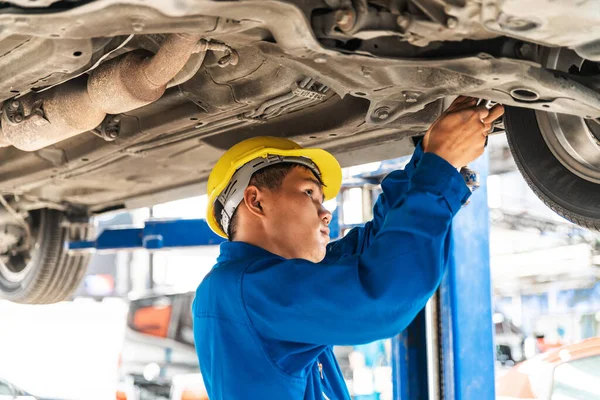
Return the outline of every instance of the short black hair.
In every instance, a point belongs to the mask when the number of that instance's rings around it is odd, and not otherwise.
[[[297,167],[303,168],[312,172],[312,170],[304,165],[293,163],[285,163],[285,162],[264,168],[254,173],[250,179],[249,186],[255,186],[260,189],[266,188],[270,190],[276,190],[280,188],[285,178],[291,170]],[[238,222],[237,207],[230,220],[228,231],[226,232],[229,241],[233,241],[235,238]],[[316,176],[323,186],[320,176]]]

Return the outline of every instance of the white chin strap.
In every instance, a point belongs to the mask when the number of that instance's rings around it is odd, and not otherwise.
[[[298,164],[307,167],[314,173],[317,178],[321,179],[321,175],[317,165],[308,158],[304,157],[288,156],[269,155],[266,157],[259,157],[245,164],[236,171],[226,187],[216,199],[214,209],[215,217],[220,224],[224,232],[229,236],[229,225],[232,217],[237,207],[244,198],[244,191],[248,186],[253,175],[260,170],[277,164],[286,163]]]

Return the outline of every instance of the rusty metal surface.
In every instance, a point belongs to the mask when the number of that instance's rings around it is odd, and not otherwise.
[[[260,0],[231,2],[203,1],[119,0],[60,2],[61,10],[28,12],[0,6],[0,50],[7,38],[21,37],[26,43],[93,43],[92,61],[74,68],[81,73],[97,60],[96,49],[102,49],[101,38],[133,34],[132,40],[108,58],[119,57],[91,71],[90,93],[105,112],[120,114],[119,132],[110,143],[91,133],[80,134],[29,155],[10,147],[0,148],[0,191],[17,192],[35,197],[84,205],[95,210],[118,207],[131,199],[193,185],[202,185],[219,153],[244,137],[267,134],[289,137],[307,145],[331,149],[346,165],[403,155],[411,151],[410,137],[422,133],[440,111],[441,100],[463,93],[521,107],[588,117],[600,117],[600,100],[596,85],[567,73],[558,75],[542,67],[536,57],[545,45],[563,45],[593,58],[598,51],[596,30],[600,23],[599,9],[591,2],[569,4],[546,0],[520,1],[430,0],[386,2],[339,1],[339,9],[324,10],[322,0],[288,1]],[[227,52],[211,50],[206,54],[193,54],[187,63],[173,55],[178,50],[165,48],[141,77],[136,72],[150,50],[156,53],[166,34],[189,33],[236,51],[238,64],[220,65]],[[330,88],[327,96],[311,103],[277,103],[282,106],[268,122],[250,118],[264,105],[286,96],[306,76]],[[10,84],[24,92],[47,72],[61,70],[56,63],[41,64],[39,60],[24,68],[39,71],[37,78],[16,73]],[[329,28],[318,30],[314,16],[332,11]],[[14,59],[0,51],[0,71]],[[165,83],[166,76],[179,68],[174,79]],[[164,84],[170,88],[161,96]]]
[[[10,144],[24,151],[35,151],[95,128],[99,125],[107,114],[118,114],[142,107],[160,98],[166,89],[167,85],[186,64],[193,53],[200,38],[198,35],[182,34],[172,34],[166,38],[156,55],[152,56],[142,53],[133,52],[109,61],[93,71],[89,79],[85,75],[41,93],[28,95],[18,100],[10,100],[6,104],[13,102],[25,110],[15,117],[11,115],[12,108],[6,108],[2,116],[2,127],[0,131],[0,141],[3,145]]]
[[[166,87],[155,86],[149,83],[143,73],[144,62],[148,55],[144,53],[128,53],[127,55],[104,64],[94,71],[88,81],[88,91],[95,106],[106,113],[113,114],[130,111],[155,101],[161,97]]]
[[[148,86],[165,87],[168,82],[184,67],[191,55],[195,50],[201,38],[201,35],[175,33],[168,36],[162,44],[158,52],[152,57],[147,59],[141,71],[148,82]]]
[[[2,129],[0,133],[0,141],[11,144],[19,149],[27,151],[34,151],[71,137],[80,133],[94,128],[103,120],[105,113],[94,108],[86,90],[86,78],[71,81],[58,87],[52,91],[45,92],[39,95],[27,96],[20,101],[23,107],[25,116],[21,123],[9,122],[6,111],[2,116]],[[35,113],[33,109],[40,101],[43,106],[43,113]]]
[[[88,80],[88,89],[90,96],[97,107],[110,114],[117,114],[129,111],[144,106],[160,98],[166,89],[168,82],[175,77],[185,65],[194,51],[201,36],[188,34],[172,34],[167,37],[155,55],[150,57],[143,53],[131,53],[106,63],[94,71]]]

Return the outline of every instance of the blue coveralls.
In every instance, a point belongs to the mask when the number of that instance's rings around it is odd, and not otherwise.
[[[315,263],[301,259],[285,259],[260,248],[241,242],[223,242],[217,263],[198,288],[193,306],[195,343],[202,374],[211,400],[277,400],[350,399],[343,377],[332,350],[332,345],[355,345],[393,336],[402,331],[425,305],[440,283],[449,255],[451,220],[471,194],[462,177],[450,164],[435,154],[423,152],[420,144],[406,168],[390,173],[382,183],[382,192],[374,208],[374,218],[362,228],[355,228],[341,240],[330,244],[324,262]]]

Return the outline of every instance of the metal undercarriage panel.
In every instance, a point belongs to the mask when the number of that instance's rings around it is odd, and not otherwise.
[[[21,0],[0,6],[0,100],[5,101],[48,89],[74,77],[87,75],[104,62],[136,49],[155,53],[167,33],[187,32],[233,47],[240,61],[222,66],[223,52],[209,50],[204,57],[192,57],[159,101],[119,115],[112,123],[119,135],[109,141],[99,133],[105,126],[30,153],[11,146],[0,148],[0,193],[19,195],[37,205],[76,205],[98,211],[128,205],[150,204],[199,193],[215,161],[229,147],[246,138],[259,135],[287,136],[306,146],[318,146],[331,150],[345,166],[405,155],[413,150],[411,137],[422,134],[441,112],[444,99],[461,93],[513,105],[592,118],[600,118],[600,98],[593,83],[541,68],[535,55],[545,45],[562,45],[595,57],[594,41],[581,32],[600,19],[599,11],[591,6],[579,5],[580,21],[566,21],[561,36],[547,30],[545,24],[565,10],[549,1],[537,0],[529,7],[515,7],[515,1],[493,2],[415,1],[422,6],[417,14],[401,0],[386,9],[381,1],[370,3],[376,16],[357,20],[353,27],[341,26],[339,14],[334,16],[337,28],[332,30],[327,12],[331,2],[307,1],[300,4],[263,0],[233,2],[148,0],[142,4],[137,0],[49,1],[32,10]],[[533,7],[549,6],[542,14],[532,14]]]

